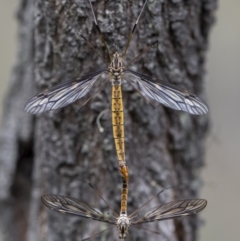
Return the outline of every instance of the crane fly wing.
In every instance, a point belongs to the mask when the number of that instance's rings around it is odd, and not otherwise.
[[[43,204],[49,208],[55,211],[66,213],[79,216],[86,218],[90,218],[94,220],[95,220],[112,224],[115,224],[115,221],[110,220],[106,217],[105,217],[101,211],[87,203],[87,202],[82,201],[74,198],[56,195],[45,195],[41,197]]]
[[[25,107],[25,111],[32,114],[36,114],[51,110],[57,109],[66,106],[83,97],[89,92],[96,80],[100,77],[102,73],[106,72],[108,70],[102,70],[82,77],[74,80],[64,82],[52,87],[33,97],[26,103]]]
[[[148,212],[140,219],[133,222],[132,224],[138,224],[150,222],[159,221],[169,219],[186,216],[198,213],[199,212],[205,208],[207,204],[207,201],[203,199],[190,199],[188,200],[182,200],[170,202],[166,204],[158,206],[153,208]]]
[[[154,79],[148,76],[129,70],[124,73],[129,74],[127,81],[130,81],[135,84],[135,88],[143,94],[143,95],[155,100],[160,103],[168,107],[173,109],[182,111],[187,112],[194,115],[200,115],[208,113],[208,108],[204,101],[195,95],[190,93],[186,90],[173,85],[169,83],[165,82],[159,80],[159,83],[154,83],[155,81]]]

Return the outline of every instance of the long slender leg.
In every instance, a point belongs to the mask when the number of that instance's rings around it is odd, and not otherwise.
[[[79,30],[78,30],[74,27],[73,26],[67,19],[66,13],[65,12],[63,19],[61,20],[71,27],[71,29],[73,29],[77,34],[80,37],[87,43],[87,45],[95,51],[106,65],[108,66],[109,64],[101,55],[93,46],[80,32]],[[46,15],[49,11],[50,13],[50,14],[55,16],[58,17],[58,14],[57,16],[56,12],[51,10],[50,7],[45,7]],[[63,8],[62,6],[61,8],[62,10],[58,11],[61,12],[63,9]]]
[[[117,213],[110,207],[108,203],[102,196],[96,188],[89,182],[88,183],[88,184],[94,191],[104,202],[113,213],[117,219],[118,216]]]
[[[129,46],[134,33],[136,28],[141,15],[148,1],[149,0],[146,0],[142,8],[136,21],[134,25],[130,35],[127,42],[126,47],[122,56],[122,61],[124,60],[127,50]]]
[[[88,0],[92,11],[95,25],[100,35],[102,41],[107,51],[110,62],[111,62],[111,56],[105,40],[104,39],[103,35],[97,22],[97,21],[93,8],[92,4],[90,0]]]
[[[143,227],[139,225],[140,226],[131,226],[137,229],[144,230],[145,230],[149,232],[160,235],[163,234],[161,232],[153,230]]]
[[[105,229],[104,230],[97,233],[95,233],[89,237],[83,239],[80,241],[84,241],[93,240],[93,238],[98,236],[105,232],[106,231],[114,227],[114,225],[111,225],[111,226]]]
[[[104,80],[104,82],[96,91],[96,92],[91,95],[82,105],[77,112],[77,113],[80,112],[80,111],[83,107],[84,106],[98,93],[102,90],[105,85],[109,80],[108,78],[105,82]]]
[[[130,216],[129,214],[129,218],[133,219],[135,216],[133,215],[137,212],[150,202],[157,197],[163,192],[167,189],[163,189],[154,196],[146,202],[132,213],[131,214]]]
[[[74,28],[70,25],[79,36],[87,43],[89,47],[93,49],[98,55],[107,66],[108,66],[108,63],[107,62],[101,55],[93,46],[77,29]]]
[[[134,62],[141,56],[144,54],[156,44],[158,43],[158,40],[154,42],[146,48],[138,55],[129,62],[128,62],[126,66],[125,65],[126,68]]]
[[[134,86],[131,82],[132,81],[129,81],[126,77],[125,79],[128,83],[130,85],[134,88],[132,89],[136,89],[134,90],[137,91],[140,95],[147,103],[147,104],[151,105],[154,110],[155,108],[155,106],[149,101],[150,100],[145,97],[147,96],[145,96],[136,88]]]

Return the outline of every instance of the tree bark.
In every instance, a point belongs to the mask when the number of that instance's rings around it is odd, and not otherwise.
[[[81,111],[77,112],[80,106],[78,102],[59,110],[36,116],[27,115],[23,110],[25,102],[33,95],[54,84],[93,72],[105,67],[100,58],[78,36],[71,26],[79,30],[99,51],[107,59],[106,51],[95,27],[88,1],[32,0],[21,0],[18,13],[19,29],[17,64],[13,72],[9,89],[5,102],[5,109],[0,131],[1,189],[0,195],[1,207],[1,235],[5,235],[5,240],[17,241],[34,240],[79,240],[94,233],[96,228],[102,229],[106,225],[90,220],[67,216],[52,212],[43,207],[40,200],[41,195],[50,193],[69,196],[86,200],[101,210],[107,211],[106,205],[91,190],[85,182],[89,181],[100,191],[111,207],[119,209],[121,182],[112,134],[110,111],[100,119],[105,131],[101,134],[96,124],[97,117],[103,110],[110,109],[110,84],[96,95]],[[130,213],[163,188],[185,184],[184,188],[178,187],[166,191],[153,201],[150,206],[160,202],[167,202],[176,199],[197,197],[201,184],[200,171],[204,164],[204,143],[209,121],[209,116],[192,116],[160,106],[154,110],[131,86],[125,85],[124,91],[126,151],[130,174],[129,208]],[[206,100],[204,88],[205,60],[209,37],[209,31],[214,21],[214,12],[216,8],[216,0],[163,0],[161,1],[149,1],[143,13],[127,54],[127,61],[138,54],[148,45],[158,40],[159,44],[131,66],[133,70],[185,87]],[[122,53],[128,37],[142,5],[143,1],[117,1],[95,1],[93,4],[99,24],[111,53],[117,51]],[[194,216],[189,218],[165,221],[154,224],[151,228],[160,231],[160,236],[130,227],[130,239],[135,240],[156,240],[159,236],[161,240],[192,241],[197,240],[197,230],[200,225],[198,218]],[[112,240],[116,230],[108,230],[101,238]]]

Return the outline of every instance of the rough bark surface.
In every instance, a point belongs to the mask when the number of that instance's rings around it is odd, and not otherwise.
[[[33,95],[54,84],[96,71],[104,67],[101,60],[78,36],[68,23],[78,30],[107,58],[106,52],[94,25],[88,1],[84,0],[21,0],[18,13],[19,31],[17,65],[13,72],[8,94],[5,101],[5,108],[0,135],[0,164],[1,190],[0,195],[1,209],[0,234],[4,240],[15,241],[35,240],[68,241],[80,240],[107,226],[93,221],[50,212],[41,205],[40,196],[49,193],[71,196],[89,201],[101,210],[108,211],[107,207],[92,191],[85,182],[89,181],[98,188],[104,197],[116,211],[119,207],[121,182],[112,134],[110,113],[106,113],[100,120],[106,131],[100,133],[96,124],[96,119],[103,110],[110,109],[110,84],[100,92],[79,112],[80,102],[59,110],[35,116],[24,113],[23,108],[26,101]],[[208,126],[208,116],[194,116],[161,107],[154,109],[146,103],[130,86],[124,85],[127,159],[130,171],[129,211],[134,210],[162,188],[185,183],[184,188],[179,187],[165,192],[152,202],[150,207],[159,202],[166,202],[176,199],[197,197],[201,184],[199,172],[204,164],[204,141]],[[152,49],[131,66],[132,69],[185,87],[205,99],[204,82],[205,73],[204,66],[209,36],[209,31],[214,21],[214,12],[216,8],[216,0],[165,0],[159,1],[149,0],[140,21],[127,55],[127,60],[135,56],[155,40],[159,40],[159,45]],[[132,27],[143,3],[139,1],[115,0],[117,1],[94,1],[93,5],[102,31],[111,53],[117,51],[122,52]],[[157,223],[150,228],[157,230],[162,234],[157,235],[138,229],[130,229],[130,240],[160,240],[192,241],[196,240],[197,229],[200,223],[196,216],[184,219]],[[113,240],[115,231],[110,230],[100,237],[104,240]]]

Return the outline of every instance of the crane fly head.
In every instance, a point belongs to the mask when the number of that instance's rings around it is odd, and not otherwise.
[[[117,51],[116,53],[114,53],[112,61],[109,67],[109,70],[114,78],[116,79],[120,79],[121,76],[123,72],[123,69],[122,60],[119,54],[118,53]]]
[[[128,215],[120,215],[120,216],[117,220],[117,227],[118,231],[119,239],[122,240],[126,239],[126,235],[129,227],[130,225],[130,221],[128,217],[126,216]]]

